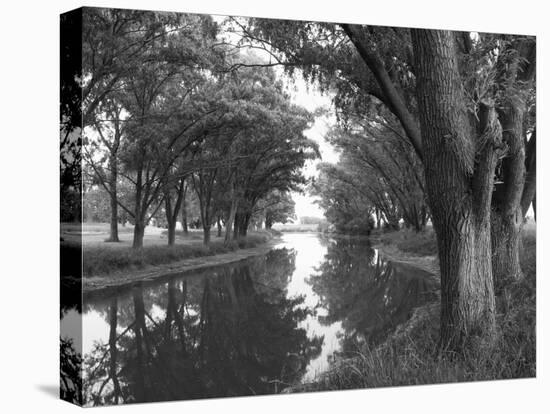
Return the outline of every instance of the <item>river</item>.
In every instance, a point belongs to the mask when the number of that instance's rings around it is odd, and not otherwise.
[[[86,405],[98,405],[277,393],[292,384],[311,381],[328,368],[333,357],[352,354],[366,344],[375,345],[385,339],[399,324],[408,321],[414,308],[434,299],[434,286],[428,274],[416,268],[384,260],[366,239],[340,237],[336,238],[304,233],[287,233],[268,254],[162,281],[137,284],[126,288],[85,295],[82,310],[83,338],[72,338],[76,349],[82,348],[84,401]],[[62,310],[62,328],[76,324],[80,314],[75,308]]]

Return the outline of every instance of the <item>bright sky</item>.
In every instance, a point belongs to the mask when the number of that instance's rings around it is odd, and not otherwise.
[[[312,127],[305,132],[306,136],[318,143],[321,155],[321,160],[317,159],[313,161],[308,161],[304,169],[304,173],[307,177],[318,176],[317,165],[320,161],[335,163],[338,159],[338,155],[333,148],[324,138],[329,128],[336,122],[332,112],[329,112],[325,115],[317,117]],[[306,84],[300,74],[296,73],[294,77],[294,81],[288,80],[288,91],[296,104],[304,107],[311,112],[321,108],[326,109],[331,109],[331,97],[328,95],[322,95],[314,86]],[[296,204],[295,211],[298,218],[305,216],[324,217],[324,212],[314,202],[314,198],[304,192],[304,194],[295,193],[291,194]]]

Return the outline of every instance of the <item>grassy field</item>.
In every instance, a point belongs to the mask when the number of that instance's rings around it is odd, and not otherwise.
[[[502,379],[509,378],[534,377],[536,373],[536,235],[534,223],[528,223],[525,227],[521,260],[524,278],[504,288],[497,298],[497,318],[498,334],[495,346],[487,350],[456,355],[437,354],[439,323],[439,303],[433,303],[417,309],[408,323],[400,327],[387,341],[375,348],[362,348],[355,356],[338,359],[331,369],[317,378],[314,382],[297,387],[292,391],[334,390],[360,388]],[[388,243],[393,242],[409,254],[432,255],[437,253],[434,234],[430,229],[420,234],[401,232],[381,236],[381,242]]]
[[[110,274],[122,271],[129,271],[146,267],[174,262],[185,259],[209,256],[245,248],[255,247],[272,239],[276,232],[261,231],[249,232],[247,237],[232,241],[226,245],[223,239],[216,237],[216,232],[212,230],[211,243],[204,247],[202,231],[191,231],[186,235],[179,231],[176,235],[176,242],[174,246],[167,246],[167,235],[165,229],[150,227],[146,229],[143,248],[136,250],[131,248],[133,233],[133,229],[130,225],[119,229],[120,243],[108,243],[104,240],[108,238],[108,225],[101,223],[83,224],[82,231],[79,225],[69,224],[63,225],[61,235],[64,240],[61,247],[70,248],[81,236],[83,241],[83,276],[87,277]]]

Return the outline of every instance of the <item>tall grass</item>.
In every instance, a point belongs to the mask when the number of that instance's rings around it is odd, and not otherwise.
[[[266,231],[259,234],[251,234],[246,237],[224,244],[223,240],[214,240],[207,246],[200,244],[165,246],[157,245],[145,246],[141,249],[123,248],[112,249],[108,246],[97,246],[85,247],[83,255],[83,276],[87,277],[101,275],[111,274],[118,271],[139,269],[149,265],[160,265],[186,259],[208,256],[234,251],[238,249],[255,247],[271,239],[272,235]]]
[[[393,335],[380,345],[372,348],[364,346],[354,355],[341,356],[332,364],[331,368],[311,383],[293,387],[290,391],[336,390],[358,388],[474,381],[531,377],[536,376],[536,242],[534,232],[525,231],[521,260],[524,278],[505,287],[497,298],[497,339],[492,347],[474,352],[465,351],[463,355],[437,353],[439,329],[439,303],[433,303],[417,309],[409,322],[399,328]]]

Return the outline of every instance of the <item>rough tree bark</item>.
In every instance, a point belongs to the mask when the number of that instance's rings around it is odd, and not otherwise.
[[[165,197],[165,209],[167,222],[168,232],[168,245],[172,247],[175,243],[176,229],[176,222],[173,218],[173,213],[171,204],[171,200],[168,193]]]
[[[521,232],[523,225],[523,216],[520,203],[524,185],[525,169],[525,151],[523,141],[523,105],[519,102],[512,102],[508,100],[505,107],[499,114],[503,128],[503,140],[508,146],[508,152],[502,163],[502,183],[497,186],[493,197],[491,218],[492,224],[492,236],[493,274],[497,289],[504,285],[507,280],[518,280],[522,274],[519,257],[521,248]]]
[[[168,228],[168,245],[172,247],[175,243],[176,229],[177,218],[182,205],[185,192],[185,177],[180,178],[176,187],[176,199],[174,205],[172,203],[172,199],[170,189],[165,185],[164,192],[165,210]]]
[[[182,215],[181,213],[182,220],[181,225],[182,223],[182,230],[185,235],[187,235],[189,231],[188,227],[187,214],[186,196],[186,192],[187,186],[184,192],[184,196],[182,204]]]
[[[141,206],[141,175],[142,174],[138,173],[137,178],[138,185],[136,186],[137,188],[135,199],[134,223],[133,242],[132,247],[135,249],[143,247],[143,241],[145,224],[141,218],[142,217]]]
[[[110,208],[111,212],[110,225],[110,234],[108,242],[119,242],[118,229],[118,210],[117,191],[118,169],[117,157],[114,155],[109,158],[110,175],[109,180],[109,185],[112,191],[109,193],[110,199]]]
[[[135,205],[134,212],[134,222],[133,243],[132,248],[137,249],[143,247],[143,241],[145,228],[145,224],[144,217],[145,213],[142,208],[141,201],[142,203],[142,175],[141,171],[138,171],[136,183]]]
[[[520,262],[520,254],[522,247],[522,232],[524,219],[527,209],[522,208],[530,204],[534,195],[534,187],[527,185],[527,169],[536,156],[536,145],[530,146],[532,160],[526,160],[526,146],[525,115],[527,111],[527,99],[530,87],[535,75],[536,56],[535,43],[529,39],[516,42],[510,46],[521,58],[511,62],[498,62],[499,75],[502,79],[504,100],[499,111],[499,117],[503,131],[503,140],[508,149],[502,161],[501,170],[501,183],[497,186],[493,197],[491,222],[492,226],[493,277],[498,290],[509,280],[516,280],[522,277],[522,272]],[[531,170],[532,174],[536,174],[536,170]]]
[[[469,123],[465,108],[453,34],[448,31],[424,30],[411,30],[417,79],[417,94],[421,124],[423,157],[429,202],[438,243],[441,277],[441,305],[440,348],[459,352],[469,345],[476,346],[493,341],[495,330],[495,302],[492,273],[491,254],[490,209],[494,170],[497,158],[495,149],[501,136],[494,108],[487,107],[482,137],[473,137],[474,129]]]
[[[236,212],[238,207],[237,202],[236,200],[233,200],[231,206],[230,211],[228,217],[226,221],[225,230],[225,236],[224,243],[226,244],[230,242],[232,238],[233,225],[234,225],[236,218]]]
[[[233,225],[235,221],[238,204],[238,199],[236,196],[235,191],[234,178],[233,175],[230,183],[231,189],[231,195],[230,193],[231,200],[231,204],[228,216],[226,220],[225,227],[225,233],[224,244],[229,244],[232,237]]]
[[[199,201],[200,219],[203,229],[203,245],[209,245],[211,239],[210,235],[212,223],[211,221],[213,212],[211,210],[213,185],[216,177],[217,171],[215,170],[209,174],[205,174],[203,170],[200,170],[196,175],[192,173],[191,178],[193,183],[193,187],[195,190]]]
[[[102,174],[97,174],[103,185],[107,190],[110,197],[110,208],[111,212],[110,225],[110,235],[106,242],[119,242],[118,229],[118,201],[117,197],[118,167],[118,152],[120,145],[122,134],[122,128],[119,120],[120,108],[116,107],[112,109],[114,133],[111,141],[105,136],[99,123],[95,122],[95,128],[101,140],[109,152],[109,168],[110,172],[106,183],[104,178],[102,178]]]
[[[494,172],[496,167],[495,151],[502,152],[496,129],[501,126],[496,118],[494,106],[501,107],[502,102],[495,103],[485,102],[482,106],[486,123],[478,122],[462,113],[464,106],[458,102],[461,86],[452,37],[457,35],[449,32],[412,31],[413,50],[416,60],[417,92],[421,129],[416,124],[416,119],[408,109],[398,87],[393,82],[376,47],[363,26],[341,25],[361,57],[374,76],[382,93],[382,100],[400,121],[407,136],[425,166],[425,176],[433,178],[428,189],[432,220],[436,229],[440,251],[443,292],[442,311],[442,343],[448,342],[451,330],[455,332],[454,336],[467,338],[477,332],[482,332],[485,325],[489,328],[484,336],[490,337],[494,327],[494,294],[491,286],[493,266],[491,262],[488,270],[487,257],[502,263],[517,259],[520,226],[517,221],[518,208],[501,209],[507,214],[499,215],[491,214],[491,204]],[[518,59],[520,81],[528,88],[529,79],[533,79],[535,74],[535,44],[533,39],[522,39],[518,50],[520,56],[528,59]],[[534,186],[535,172],[533,167],[531,179],[527,179],[521,197],[521,213],[525,213],[536,197]],[[496,222],[495,228],[500,235],[490,235],[490,226]],[[505,88],[514,81],[507,73],[507,81],[502,83]],[[504,65],[504,71],[517,70],[513,65]],[[517,188],[517,175],[510,182]],[[509,223],[503,223],[503,216],[508,216]],[[519,191],[515,191],[514,200],[518,199]],[[518,164],[520,159],[506,161]],[[529,161],[525,159],[529,176]],[[425,161],[424,156],[430,156],[431,160]],[[509,263],[498,267],[511,267]],[[448,187],[436,190],[447,183]],[[424,145],[432,147],[426,151]],[[497,253],[492,255],[493,246]],[[452,343],[460,342],[453,338]]]
[[[141,220],[139,221],[136,220],[134,227],[133,242],[132,246],[134,249],[138,249],[143,247],[143,241],[144,237],[145,225]]]
[[[209,218],[208,219],[203,221],[203,244],[206,246],[210,244],[211,236],[211,227],[210,223]]]

